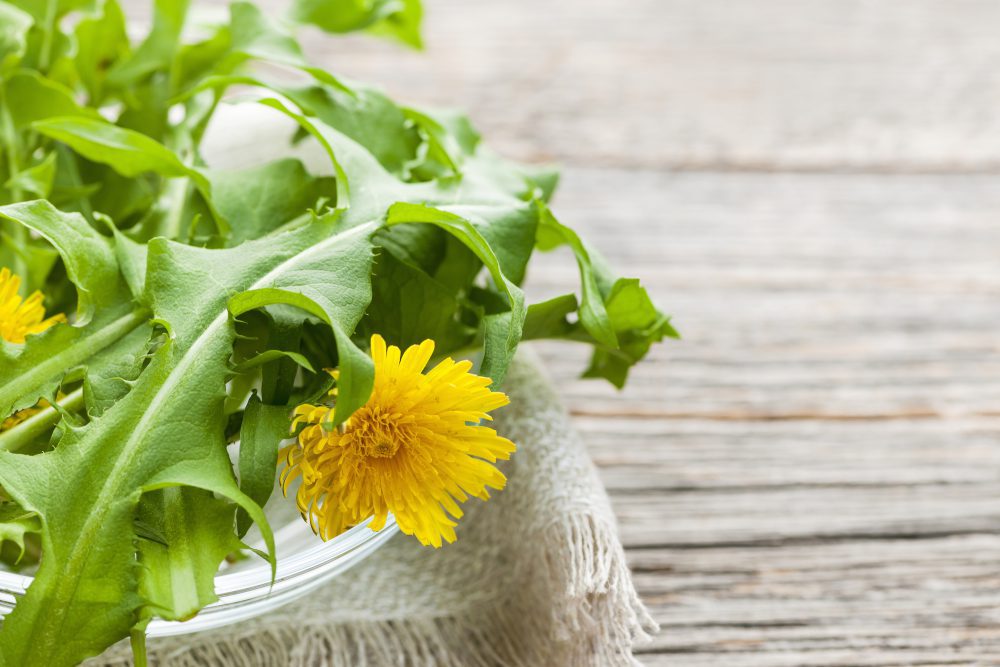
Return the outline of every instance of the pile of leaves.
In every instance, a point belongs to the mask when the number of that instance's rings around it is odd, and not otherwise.
[[[291,29],[308,23],[333,33],[363,30],[419,47],[420,0],[296,0],[290,17],[267,16],[246,1],[230,5],[228,20],[189,36],[186,0],[155,0],[152,26],[144,39],[133,42],[117,0],[0,0],[0,263],[46,294],[46,310],[66,313],[70,319],[18,344],[0,340],[0,419],[31,415],[0,433],[0,539],[7,568],[37,565],[33,582],[0,628],[0,665],[71,665],[130,635],[141,662],[143,629],[151,618],[187,620],[213,600],[213,576],[253,523],[260,528],[273,567],[273,538],[261,509],[273,490],[278,444],[289,432],[289,406],[322,398],[334,380],[323,368],[338,368],[338,422],[367,400],[374,371],[365,343],[375,331],[399,346],[433,338],[441,355],[481,347],[481,373],[500,383],[521,339],[560,338],[594,346],[588,375],[623,385],[629,368],[672,329],[636,280],[617,277],[546,205],[557,180],[553,172],[510,163],[489,152],[464,116],[398,105],[376,89],[346,81],[307,63]],[[216,109],[238,86],[239,104],[264,105],[296,122],[289,142],[318,142],[330,159],[329,175],[311,173],[300,160],[285,158],[236,171],[214,169],[201,158],[200,145]],[[566,245],[576,255],[581,292],[528,306],[521,287],[532,252]],[[241,442],[235,466],[228,450]]]

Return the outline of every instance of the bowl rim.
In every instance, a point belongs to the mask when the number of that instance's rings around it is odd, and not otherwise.
[[[277,560],[273,581],[269,564],[262,557],[254,567],[227,572],[224,567],[215,575],[215,592],[218,600],[206,606],[188,621],[171,621],[155,618],[147,628],[147,637],[159,637],[198,632],[245,620],[277,608],[302,596],[363,559],[400,530],[391,513],[382,528],[376,531],[370,528],[372,517],[326,542],[317,539],[317,544]],[[35,577],[0,569],[0,621],[12,611],[19,597],[25,594]],[[301,528],[302,521],[285,523],[275,533],[275,543],[279,544],[281,534]]]

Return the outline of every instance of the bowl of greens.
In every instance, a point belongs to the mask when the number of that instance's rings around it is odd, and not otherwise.
[[[465,464],[482,476],[449,486],[430,500],[387,489],[358,504],[359,489],[339,486],[339,504],[329,502],[337,480],[320,475],[333,456],[361,447],[372,470],[397,455],[398,441],[359,441],[362,422],[413,438],[418,418],[394,426],[382,403],[397,375],[409,373],[411,388],[393,395],[411,407],[476,396],[475,410],[447,412],[456,434],[501,404],[503,377],[521,340],[553,338],[594,348],[587,375],[620,385],[653,343],[676,334],[637,280],[617,276],[588,244],[556,218],[548,204],[558,179],[551,169],[513,163],[489,151],[464,115],[400,105],[375,88],[345,80],[307,62],[294,35],[295,26],[309,23],[333,34],[361,29],[419,47],[420,6],[418,0],[299,0],[288,17],[268,16],[250,2],[234,2],[220,22],[188,30],[188,1],[156,0],[146,36],[134,40],[117,0],[0,0],[0,560],[0,665],[72,665],[129,636],[141,664],[145,635],[201,629],[253,615],[357,561],[399,528],[435,545],[454,538],[445,511],[457,516],[457,503],[503,481],[487,463],[513,451],[500,436],[462,435],[482,442]],[[521,286],[535,254],[566,245],[579,267],[580,291],[529,305]],[[233,167],[205,156],[205,137],[220,131],[263,152],[260,162]],[[244,124],[224,122],[230,106],[283,118],[288,131],[264,138]],[[272,492],[282,465],[315,495],[292,501]],[[322,157],[320,168],[293,155],[303,145]],[[450,360],[476,355],[479,366]],[[432,354],[439,366],[421,375]],[[292,513],[265,513],[276,503]]]

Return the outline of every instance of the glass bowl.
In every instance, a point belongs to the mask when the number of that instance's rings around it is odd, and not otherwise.
[[[383,544],[399,530],[391,514],[383,528],[376,532],[370,529],[367,522],[358,525],[329,541],[322,542],[299,515],[292,498],[284,498],[279,490],[264,509],[274,532],[277,560],[277,573],[272,587],[270,565],[256,554],[232,564],[225,563],[215,578],[215,590],[218,601],[207,606],[194,618],[184,622],[152,621],[148,627],[147,636],[151,638],[199,632],[238,622],[271,611],[308,593],[359,562]],[[0,564],[0,619],[12,610],[17,598],[21,596],[32,582],[32,575],[7,571]],[[254,528],[244,541],[250,546],[264,548],[259,535]]]

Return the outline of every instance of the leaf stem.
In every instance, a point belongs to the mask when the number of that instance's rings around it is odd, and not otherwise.
[[[176,240],[180,238],[182,230],[183,215],[186,202],[190,192],[190,182],[187,177],[170,179],[166,187],[166,203],[167,209],[165,223],[161,233],[169,239]]]
[[[46,6],[45,23],[43,31],[44,32],[39,59],[39,69],[44,72],[48,71],[51,61],[54,38],[58,0],[48,0]]]
[[[148,661],[146,644],[145,623],[142,623],[131,629],[130,634],[130,642],[133,655],[133,660],[135,667],[147,667]]]
[[[17,177],[21,171],[18,151],[20,143],[8,107],[4,82],[0,80],[0,136],[4,145],[8,165],[10,188],[11,197],[13,202],[20,202],[23,198],[24,194],[16,182]],[[14,248],[24,250],[27,245],[29,235],[26,229],[20,225],[13,225],[9,230],[12,236]],[[27,264],[22,253],[15,253],[11,269],[16,273],[26,277]]]
[[[0,435],[0,451],[7,451],[16,452],[31,443],[57,423],[63,414],[53,406],[46,408],[9,430]],[[64,410],[70,412],[76,412],[85,404],[82,386],[61,400],[57,404]]]
[[[0,85],[0,129],[5,149],[9,172],[9,181],[14,181],[20,172],[20,163],[18,155],[18,138],[7,104],[5,86]],[[17,185],[11,185],[11,191],[13,201],[20,201],[23,194]]]
[[[78,188],[82,187],[84,183],[81,178],[76,158],[74,154],[64,144],[58,144],[56,148],[57,153],[65,162],[67,166],[66,173],[71,185]],[[89,198],[82,194],[75,199],[79,206],[80,211],[91,224],[95,222],[92,205]]]

